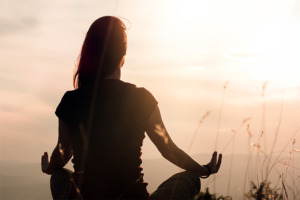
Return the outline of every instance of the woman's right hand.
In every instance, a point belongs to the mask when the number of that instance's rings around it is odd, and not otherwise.
[[[206,165],[209,166],[211,170],[211,172],[209,173],[214,174],[218,172],[221,165],[222,159],[222,154],[219,154],[218,159],[217,158],[217,152],[214,152],[212,155],[211,161]]]

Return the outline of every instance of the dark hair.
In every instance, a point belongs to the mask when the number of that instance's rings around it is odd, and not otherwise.
[[[100,18],[93,22],[88,31],[84,40],[78,64],[73,77],[73,82],[74,88],[79,88],[87,84],[94,83],[97,78],[102,79],[113,73],[119,65],[122,58],[126,53],[127,44],[126,33],[125,34],[126,26],[119,18],[111,16],[106,16]]]

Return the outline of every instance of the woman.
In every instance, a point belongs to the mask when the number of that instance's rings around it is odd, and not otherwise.
[[[127,46],[126,28],[122,21],[116,17],[106,16],[96,20],[89,29],[83,44],[79,62],[74,78],[74,84],[75,90],[66,92],[57,108],[56,113],[59,119],[59,133],[58,142],[52,154],[49,163],[47,151],[42,157],[42,172],[51,175],[51,190],[54,199],[69,198],[94,199],[158,199],[191,198],[199,192],[200,184],[199,177],[207,177],[211,174],[217,173],[221,164],[222,154],[217,160],[217,152],[214,153],[210,162],[203,166],[199,164],[174,144],[166,130],[161,117],[157,102],[150,92],[143,88],[138,88],[134,85],[120,81],[121,68],[124,64]],[[165,158],[179,167],[188,171],[175,175],[165,182],[150,196],[146,189],[147,183],[143,182],[143,175],[141,165],[141,148],[145,132]],[[63,168],[73,155],[74,173]]]

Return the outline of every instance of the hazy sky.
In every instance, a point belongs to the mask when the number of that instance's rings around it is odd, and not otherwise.
[[[75,64],[86,32],[94,20],[105,15],[113,15],[123,17],[128,27],[128,51],[121,79],[149,89],[157,99],[168,131],[177,145],[186,151],[191,146],[190,153],[212,152],[215,148],[216,136],[219,129],[218,150],[224,153],[231,153],[232,142],[225,148],[229,140],[237,129],[234,153],[247,153],[249,142],[245,124],[249,123],[252,135],[251,142],[255,144],[259,142],[262,146],[262,150],[269,152],[278,126],[279,134],[274,151],[282,150],[300,125],[300,58],[300,1],[246,1],[232,0],[226,1],[124,0],[116,1],[110,0],[66,1],[0,0],[0,144],[2,160],[39,161],[41,154],[45,151],[52,151],[57,139],[57,119],[54,112],[64,92],[72,89],[72,77]],[[147,138],[144,143],[143,154],[144,158],[154,158],[160,155]],[[209,114],[200,125],[192,146],[191,141],[200,120],[207,111]],[[300,150],[300,130],[295,134],[296,146]],[[265,135],[258,139],[263,128]],[[252,118],[243,125],[243,119]],[[263,113],[263,101],[266,107]],[[290,145],[285,152],[290,150]]]

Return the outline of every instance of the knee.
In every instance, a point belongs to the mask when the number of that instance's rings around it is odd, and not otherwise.
[[[50,180],[50,186],[53,199],[59,199],[62,194],[66,191],[66,189],[70,183],[70,180],[72,176],[72,171],[63,168],[63,169],[56,170],[56,171],[52,173]]]
[[[185,182],[185,184],[189,185],[189,187],[194,189],[195,192],[199,193],[201,188],[201,182],[199,177],[197,173],[190,171],[186,171],[182,172],[174,175],[176,176],[184,182]]]
[[[156,191],[152,194],[151,193],[150,199],[191,199],[200,192],[200,179],[196,173],[189,171],[185,171],[176,174],[171,177],[160,185]]]

